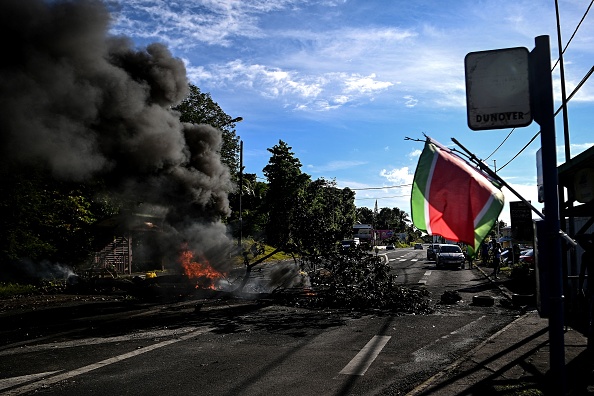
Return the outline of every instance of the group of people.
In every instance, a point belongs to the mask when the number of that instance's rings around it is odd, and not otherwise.
[[[502,254],[504,250],[502,247],[501,243],[495,240],[491,240],[487,242],[485,240],[481,245],[480,252],[479,252],[483,265],[488,266],[490,263],[493,268],[492,276],[498,280],[501,264],[501,260]],[[512,259],[515,263],[520,255],[520,249],[519,245],[515,244],[512,248]]]

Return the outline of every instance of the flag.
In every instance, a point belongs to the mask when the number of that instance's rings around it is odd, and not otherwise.
[[[504,198],[502,193],[486,175],[435,141],[428,138],[416,168],[411,195],[411,217],[415,227],[432,235],[439,235],[448,240],[466,243],[476,252],[482,242],[493,227],[504,205]]]

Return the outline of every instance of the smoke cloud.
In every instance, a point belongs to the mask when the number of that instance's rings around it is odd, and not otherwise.
[[[231,188],[229,171],[220,161],[219,150],[222,143],[220,131],[207,125],[180,124],[177,114],[169,109],[188,95],[188,83],[184,64],[163,45],[157,43],[136,49],[130,39],[108,35],[110,15],[103,2],[91,0],[66,1],[18,0],[2,0],[0,4],[0,36],[3,52],[0,64],[0,155],[5,159],[23,162],[41,162],[47,165],[57,179],[79,181],[100,177],[107,181],[113,192],[160,207],[167,213],[164,228],[167,232],[163,239],[168,246],[179,248],[179,241],[190,242],[191,248],[203,254],[224,252],[230,244],[223,225],[217,219],[220,214],[229,214],[227,193]]]

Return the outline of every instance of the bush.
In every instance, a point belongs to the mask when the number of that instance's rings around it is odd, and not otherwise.
[[[27,295],[35,293],[38,289],[32,285],[25,285],[13,283],[0,283],[0,298],[4,298],[13,296],[18,295]]]
[[[512,278],[521,279],[525,279],[530,277],[532,271],[530,263],[526,263],[520,262],[516,264],[512,264],[510,277]]]

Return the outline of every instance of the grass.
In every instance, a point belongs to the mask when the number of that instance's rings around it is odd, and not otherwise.
[[[37,291],[37,287],[32,285],[9,283],[0,283],[0,298],[4,298],[16,295],[29,294],[35,293]]]

